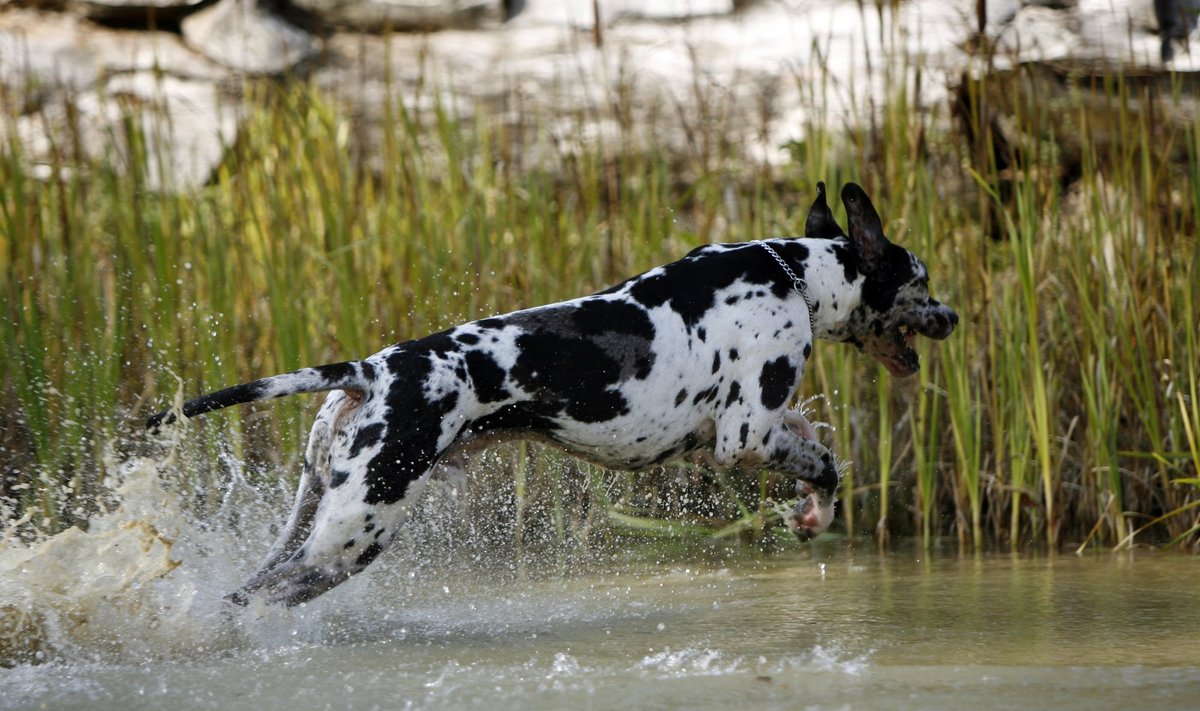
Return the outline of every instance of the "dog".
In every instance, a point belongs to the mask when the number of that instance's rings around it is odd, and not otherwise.
[[[784,520],[801,540],[823,533],[832,521],[839,478],[832,453],[818,442],[810,422],[789,407],[816,338],[850,344],[881,362],[894,376],[908,376],[920,368],[910,343],[917,334],[944,340],[959,320],[954,311],[929,296],[927,267],[913,254],[887,240],[879,216],[864,190],[851,182],[842,191],[849,234],[836,224],[820,183],[801,238],[708,245],[594,295],[475,321],[426,337],[394,345],[362,360],[312,367],[228,388],[184,403],[181,415],[188,417],[237,404],[304,393],[329,391],[308,438],[298,493],[289,520],[258,571],[228,600],[244,606],[251,596],[292,606],[315,598],[368,566],[394,539],[438,463],[502,438],[534,437],[550,441],[572,454],[610,468],[639,470],[704,447],[719,466],[763,466],[796,478],[797,503]],[[151,432],[177,419],[170,410],[148,418]]]

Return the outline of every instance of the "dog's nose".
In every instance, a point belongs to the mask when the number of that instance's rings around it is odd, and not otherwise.
[[[940,340],[948,337],[955,329],[960,319],[957,314],[951,307],[931,299],[930,303],[931,309],[928,313],[929,317],[926,321],[927,332],[918,326],[918,330],[928,337]]]

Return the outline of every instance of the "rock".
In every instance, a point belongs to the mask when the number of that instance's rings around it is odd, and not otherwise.
[[[339,27],[369,32],[416,30],[434,30],[450,28],[473,28],[501,18],[501,8],[498,0],[292,0],[291,4],[322,22]]]
[[[94,89],[98,78],[117,73],[153,71],[185,79],[217,81],[228,74],[226,70],[187,49],[174,33],[117,30],[95,25],[66,14],[19,10],[0,13],[0,84],[18,95],[34,87],[42,97],[63,89],[79,91]]]
[[[1000,35],[1003,29],[1011,23],[1023,6],[1023,2],[1019,0],[987,0],[985,11],[985,34],[994,37]],[[972,13],[972,20],[976,19]]]
[[[91,19],[115,22],[122,22],[173,23],[194,10],[206,0],[69,0],[67,6],[82,15]]]
[[[466,122],[475,108],[482,107],[528,143],[512,159],[543,169],[587,143],[613,153],[653,147],[675,155],[697,157],[688,164],[698,166],[711,157],[694,136],[727,134],[731,153],[770,165],[789,161],[788,143],[802,140],[807,126],[862,121],[867,112],[850,113],[852,90],[860,96],[884,96],[883,60],[869,70],[862,46],[866,43],[872,57],[883,57],[875,10],[860,11],[855,1],[775,0],[748,6],[735,16],[698,18],[688,22],[622,21],[605,30],[602,47],[573,27],[519,18],[497,29],[367,37],[339,33],[329,39],[327,60],[314,71],[312,81],[348,105],[368,163],[381,139],[380,120],[397,100],[415,111],[426,111],[433,103]],[[941,0],[910,0],[898,6],[896,23],[905,29],[908,50],[920,55],[926,79],[915,102],[924,106],[946,91],[940,67],[949,64],[958,38],[959,9]],[[807,87],[824,81],[829,85],[819,108]],[[864,15],[870,30],[861,28]]]
[[[635,0],[560,0],[529,0],[512,3],[512,13],[516,21],[523,24],[539,24],[564,26],[586,29],[592,28],[595,24],[597,9],[603,26],[620,21],[646,20],[677,21],[705,17],[729,15],[736,9],[736,0],[650,0],[642,2]]]
[[[1149,66],[1157,63],[1161,44],[1157,36],[1153,0],[1025,0],[1021,2],[1002,1],[993,6],[993,0],[988,1],[988,35],[993,38],[998,66],[1007,67],[1033,61],[1068,60],[1091,66],[1106,64]],[[1009,17],[1008,12],[1017,4],[1020,8]],[[1182,0],[1199,4],[1200,0]],[[1158,0],[1169,2],[1180,0]]]
[[[1020,61],[1045,61],[1065,58],[1078,48],[1079,40],[1079,23],[1077,14],[1043,7],[1031,6],[1020,10],[1012,20],[1007,30],[999,35],[995,46],[999,54],[1020,57]]]
[[[257,75],[272,75],[281,74],[300,65],[317,55],[319,48],[316,38],[264,10],[256,0],[222,0],[186,18],[181,24],[185,43],[214,61],[237,71]]]
[[[135,72],[113,76],[97,90],[84,91],[71,99],[61,98],[17,119],[16,130],[26,158],[35,164],[34,174],[49,179],[59,168],[59,152],[63,146],[78,146],[85,156],[94,160],[116,160],[127,164],[135,154],[131,152],[126,128],[131,122],[143,137],[146,162],[140,166],[147,190],[181,190],[205,184],[222,159],[227,146],[235,140],[238,122],[234,103],[222,99],[213,83],[159,75],[153,72]]]
[[[1160,41],[1151,27],[1153,23],[1153,13],[1152,0],[1080,0],[1077,9],[1079,21],[1079,49],[1072,53],[1071,59],[1079,61],[1098,60],[1120,64],[1131,64],[1145,67],[1158,64],[1160,60]]]

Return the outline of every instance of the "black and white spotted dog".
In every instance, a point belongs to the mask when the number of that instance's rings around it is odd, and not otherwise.
[[[811,424],[789,406],[816,338],[853,344],[901,377],[916,372],[920,363],[908,343],[916,334],[945,339],[958,323],[955,311],[929,297],[926,266],[914,255],[888,241],[874,207],[862,188],[850,183],[841,191],[850,226],[847,236],[833,219],[821,185],[806,224],[805,237],[699,247],[677,262],[658,267],[598,294],[476,321],[420,339],[393,345],[363,360],[309,368],[240,385],[186,402],[181,414],[191,416],[232,405],[302,393],[330,391],[312,426],[294,510],[261,568],[231,600],[244,604],[250,594],[290,606],[313,598],[365,568],[392,542],[438,461],[496,438],[533,436],[548,439],[573,454],[611,468],[641,469],[701,447],[711,448],[719,466],[761,465],[796,477],[799,499],[787,522],[801,539],[824,532],[832,521],[838,477],[830,451],[817,442]],[[176,417],[166,411],[148,419],[152,430]]]

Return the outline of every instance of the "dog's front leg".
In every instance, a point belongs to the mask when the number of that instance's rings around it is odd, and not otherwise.
[[[771,451],[768,461],[770,468],[797,476],[796,491],[799,500],[784,518],[785,522],[796,536],[802,540],[808,540],[827,530],[834,517],[834,508],[839,480],[832,453],[825,447],[813,440],[799,436],[785,421],[775,428],[771,441]]]
[[[839,480],[832,453],[816,441],[812,426],[798,412],[772,412],[736,426],[737,436],[722,436],[719,427],[716,459],[723,466],[758,464],[796,477],[796,491],[800,500],[784,519],[797,538],[807,540],[827,530],[834,517],[834,507]]]

